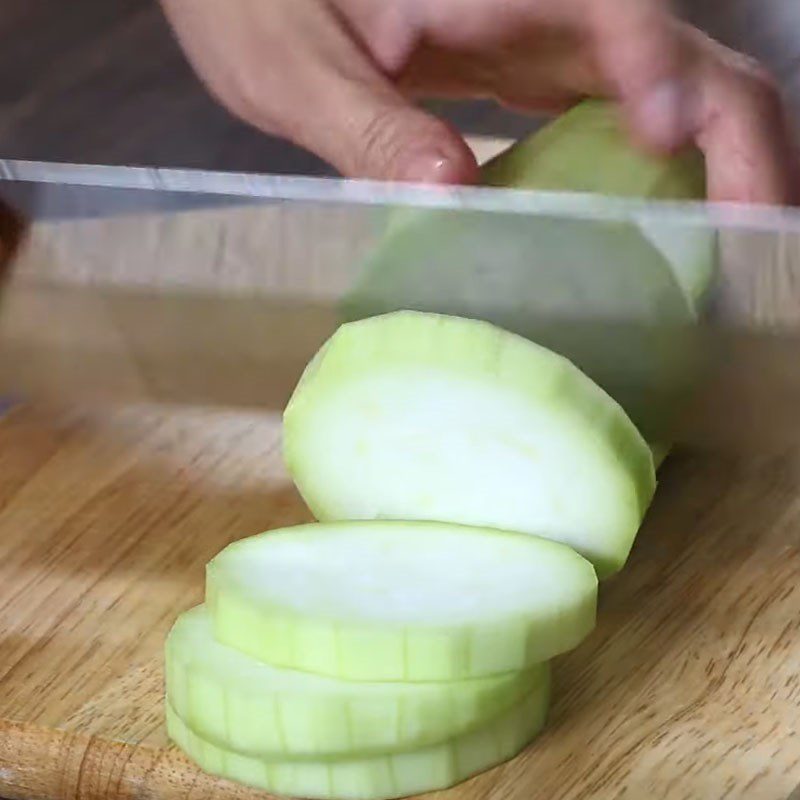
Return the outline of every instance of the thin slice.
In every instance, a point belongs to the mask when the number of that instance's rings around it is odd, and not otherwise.
[[[343,678],[370,681],[439,681],[478,677],[531,667],[576,646],[594,628],[598,582],[591,564],[567,547],[538,537],[435,523],[378,521],[303,525],[255,536],[229,545],[207,567],[207,600],[217,640],[270,664]]]
[[[387,800],[447,788],[514,757],[529,744],[545,724],[549,699],[549,686],[547,682],[524,698],[510,710],[483,726],[446,742],[419,749],[347,759],[278,761],[257,758],[221,748],[198,735],[180,717],[171,706],[167,705],[167,728],[170,737],[187,756],[208,773],[276,794],[322,800]]]
[[[656,485],[652,454],[639,432],[614,400],[562,356],[485,322],[414,312],[398,312],[341,326],[305,372],[284,414],[284,450],[286,463],[302,495],[319,520],[376,519],[434,520],[530,533],[566,543],[593,562],[601,578],[617,571],[625,562]]]
[[[348,756],[415,748],[446,740],[479,726],[509,707],[547,680],[547,667],[540,664],[524,671],[508,672],[499,676],[452,682],[358,682],[342,680],[268,665],[216,641],[208,613],[201,605],[179,616],[166,643],[166,696],[176,711],[201,737],[221,747],[241,753],[270,758]]]

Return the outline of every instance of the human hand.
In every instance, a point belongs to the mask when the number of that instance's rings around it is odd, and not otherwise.
[[[162,0],[163,6],[191,62],[212,93],[235,114],[264,131],[286,138],[325,159],[346,176],[442,183],[471,183],[478,179],[477,161],[461,136],[445,122],[421,110],[413,101],[425,97],[491,98],[516,109],[538,112],[560,111],[586,95],[607,96],[617,101],[634,140],[641,146],[662,153],[693,141],[706,155],[709,197],[716,200],[780,203],[794,202],[798,190],[794,151],[779,95],[768,75],[758,65],[671,17],[662,0],[394,0],[390,3],[361,0]]]

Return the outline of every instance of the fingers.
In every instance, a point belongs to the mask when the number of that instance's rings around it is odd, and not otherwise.
[[[601,72],[610,80],[612,91],[618,98],[636,139],[656,150],[671,150],[693,139],[706,155],[707,194],[710,200],[775,204],[796,204],[800,199],[800,166],[779,94],[771,78],[751,60],[720,45],[697,30],[673,21],[658,0],[617,0],[604,4],[588,2],[595,11],[590,24],[594,39],[594,49]]]
[[[685,60],[681,40],[667,6],[662,0],[609,0],[605,3],[588,0],[585,4],[587,28],[598,68],[607,82],[610,92],[619,102],[633,134],[644,146],[657,151],[670,151],[685,143],[690,131],[690,97],[685,82],[682,66]]]
[[[779,93],[771,78],[758,66],[748,59],[706,39],[702,44],[710,56],[699,66],[698,84],[700,91],[698,114],[697,145],[705,152],[709,199],[717,201],[796,205],[800,199],[800,184],[798,180],[798,159]]]
[[[503,103],[519,109],[549,110],[588,93],[610,95],[620,104],[633,135],[642,145],[659,152],[670,151],[687,142],[690,130],[689,92],[685,88],[683,43],[665,0],[445,0],[419,4],[426,44],[433,45],[435,55],[409,77],[415,88],[430,86],[434,74],[444,89],[456,88],[463,97],[476,90],[487,90]]]
[[[475,158],[460,135],[447,124],[415,106],[392,79],[415,92],[462,96],[492,96],[509,105],[526,110],[557,109],[585,93],[610,95],[619,101],[636,139],[655,150],[670,150],[693,138],[705,153],[710,199],[772,203],[796,202],[798,191],[798,164],[776,90],[752,63],[671,18],[661,0],[465,0],[432,3],[414,0],[401,7],[412,16],[377,14],[375,3],[349,0],[358,14],[344,23],[344,0],[226,0],[161,0],[187,54],[213,93],[232,111],[263,131],[283,136],[321,156],[345,176],[434,183],[474,183],[479,176]]]

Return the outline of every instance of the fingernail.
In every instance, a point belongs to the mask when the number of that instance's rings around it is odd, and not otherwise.
[[[670,80],[658,83],[644,94],[636,104],[634,110],[635,124],[641,134],[657,148],[672,149],[683,144],[690,132],[691,112],[689,105],[689,94],[679,82]]]
[[[468,183],[474,181],[473,166],[462,159],[436,151],[414,153],[408,157],[399,171],[398,180],[417,183],[434,184],[455,184]]]

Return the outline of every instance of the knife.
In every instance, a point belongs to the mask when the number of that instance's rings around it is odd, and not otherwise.
[[[508,328],[534,331],[532,338],[588,360],[579,364],[622,404],[649,440],[699,446],[747,448],[790,444],[800,431],[800,214],[791,209],[702,203],[648,202],[600,196],[469,187],[428,187],[336,179],[13,161],[0,161],[0,237],[5,245],[0,286],[0,389],[5,395],[97,403],[153,403],[231,406],[280,410],[312,355],[348,314],[348,300],[372,257],[405,226],[414,247],[402,257],[426,266],[402,292],[390,282],[371,298],[376,310],[410,307],[482,318]],[[716,243],[715,272],[703,313],[695,319],[666,311],[676,300],[661,287],[643,294],[657,315],[626,302],[608,303],[628,291],[606,292],[622,252],[602,245],[630,226],[657,228],[670,247],[703,235]],[[473,281],[461,287],[453,254],[470,261]],[[692,381],[661,379],[665,373]]]

